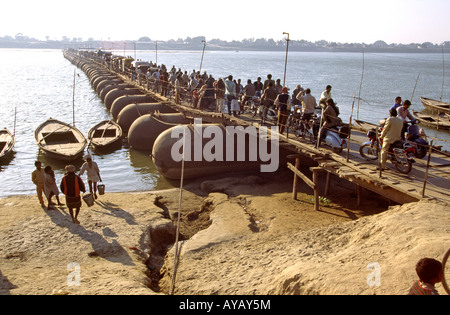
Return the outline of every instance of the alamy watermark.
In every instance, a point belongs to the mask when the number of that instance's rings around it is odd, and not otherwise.
[[[380,286],[381,286],[381,268],[379,263],[375,262],[372,262],[367,265],[367,270],[371,271],[367,276],[366,281],[369,287]]]
[[[78,263],[74,262],[72,262],[67,265],[67,271],[69,271],[69,273],[67,276],[67,286],[81,286],[81,267]]]
[[[174,162],[186,161],[209,162],[215,161],[219,162],[223,161],[232,162],[261,162],[260,168],[261,172],[274,172],[278,170],[279,164],[279,138],[278,127],[272,125],[269,138],[268,127],[264,126],[259,127],[259,131],[255,126],[228,126],[224,127],[217,125],[208,125],[204,126],[201,119],[194,119],[194,124],[192,129],[186,125],[181,125],[173,128],[171,132],[171,139],[180,139],[173,144],[171,151],[171,156]],[[204,139],[211,139],[205,143]]]

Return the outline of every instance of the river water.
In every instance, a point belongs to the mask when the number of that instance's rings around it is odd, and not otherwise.
[[[58,183],[63,176],[65,163],[46,159],[39,151],[34,139],[34,129],[50,117],[69,123],[74,123],[86,135],[90,128],[102,120],[110,119],[110,115],[91,87],[85,74],[64,58],[61,50],[0,49],[0,128],[5,127],[13,131],[16,120],[16,138],[15,153],[9,161],[0,166],[0,197],[15,195],[33,194],[35,188],[31,180],[35,160],[39,159],[46,165],[53,165]],[[342,120],[347,123],[352,113],[353,95],[360,96],[361,100],[355,100],[352,117],[375,123],[388,116],[388,111],[396,96],[402,96],[403,100],[413,98],[412,110],[423,110],[419,96],[440,99],[450,103],[450,79],[443,75],[448,67],[449,54],[444,57],[440,54],[332,53],[311,53],[289,52],[286,75],[286,84],[292,91],[297,84],[310,88],[317,99],[328,84],[333,85],[332,96],[339,106]],[[189,72],[193,69],[205,71],[216,78],[231,75],[236,79],[241,78],[243,86],[248,79],[255,81],[259,75],[264,80],[267,74],[271,73],[274,79],[284,80],[285,52],[245,52],[237,51],[219,52],[206,50],[203,59],[201,51],[158,51],[158,64],[165,64],[169,69],[173,66]],[[107,192],[153,190],[174,187],[157,172],[147,152],[131,151],[124,142],[121,149],[100,155],[92,151],[94,160],[98,163]],[[125,54],[140,59],[155,61],[157,53],[150,51],[126,51]],[[425,128],[427,135],[450,141],[449,133]],[[436,142],[447,150],[450,146],[448,141]],[[80,167],[83,161],[78,161],[75,166]]]

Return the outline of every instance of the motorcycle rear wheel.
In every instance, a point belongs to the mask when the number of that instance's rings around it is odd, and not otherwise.
[[[420,159],[424,158],[427,154],[427,151],[425,147],[420,145],[417,145],[416,152],[415,156]]]
[[[399,162],[399,161],[395,159],[393,162],[394,165],[400,173],[407,174],[411,172],[412,168],[412,162],[408,160],[407,162]]]
[[[375,147],[373,145],[369,144],[364,144],[366,145],[361,146],[359,150],[360,153],[362,157],[369,161],[376,160],[378,157],[377,151]]]

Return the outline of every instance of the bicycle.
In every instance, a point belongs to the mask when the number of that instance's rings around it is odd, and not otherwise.
[[[449,248],[444,256],[442,263],[443,278],[442,281],[443,286],[448,295],[450,295],[450,290],[448,282],[447,284],[446,273],[446,264],[450,256],[450,248]],[[450,271],[447,271],[447,277],[449,273],[450,275]],[[447,269],[448,269],[450,270],[450,267],[449,265]]]
[[[293,131],[296,137],[301,137],[305,139],[310,141],[311,143],[315,143],[317,134],[318,127],[319,125],[317,121],[317,117],[315,116],[308,120],[304,120],[300,118],[295,117],[295,115],[289,115],[288,125]]]

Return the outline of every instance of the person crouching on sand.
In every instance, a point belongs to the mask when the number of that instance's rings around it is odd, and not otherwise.
[[[84,173],[86,171],[89,188],[91,194],[93,194],[94,198],[97,199],[96,190],[97,192],[97,182],[101,182],[101,178],[99,168],[96,162],[92,161],[92,159],[91,155],[86,155],[85,157],[85,161],[86,161],[82,166],[79,174],[81,177]]]
[[[79,176],[75,174],[75,166],[71,165],[68,165],[64,168],[66,169],[66,173],[61,181],[60,188],[66,197],[66,204],[69,210],[71,216],[74,223],[78,224],[80,223],[77,218],[80,211],[81,203],[80,191],[86,192],[85,186],[82,180]],[[75,216],[73,211],[74,207],[76,211]]]

